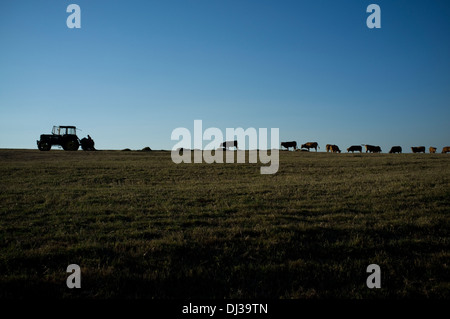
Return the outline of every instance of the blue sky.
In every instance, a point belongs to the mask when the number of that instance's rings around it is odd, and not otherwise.
[[[342,150],[353,144],[379,144],[385,153],[394,145],[401,145],[405,149],[421,145],[441,148],[450,144],[450,1],[427,1],[281,0],[212,0],[104,1],[96,0],[44,1],[2,0],[0,4],[0,148],[35,148],[40,134],[50,132],[53,125],[75,125],[80,128],[79,137],[91,135],[99,149],[141,149],[146,146],[156,149],[171,149],[178,141],[171,141],[171,133],[177,126],[193,130],[194,119],[203,120],[203,128],[218,127],[225,133],[226,128],[279,128],[280,141],[318,142],[324,152],[326,144],[337,144]],[[81,29],[68,29],[66,7],[73,2],[81,7]],[[381,29],[368,29],[366,7],[374,2],[381,7]]]

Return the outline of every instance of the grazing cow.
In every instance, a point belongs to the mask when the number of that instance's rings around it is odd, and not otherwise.
[[[234,141],[228,141],[221,143],[220,147],[222,147],[226,149],[227,150],[231,147],[236,147],[234,148],[238,149],[238,141],[236,140]]]
[[[359,151],[361,154],[362,150],[362,146],[352,146],[348,148],[347,147],[347,152],[351,152],[354,153],[354,151]]]
[[[297,149],[297,143],[296,141],[292,141],[290,142],[283,142],[282,141],[281,146],[289,150],[290,146],[291,147],[295,150]]]
[[[331,151],[334,153],[341,153],[341,151],[337,145],[331,145]]]
[[[331,144],[327,144],[326,146],[326,150],[327,152],[332,151],[332,145]]]
[[[306,143],[301,145],[301,148],[307,148],[309,150],[310,148],[314,148],[316,151],[317,153],[317,148],[321,149],[319,148],[321,147],[319,147],[317,142],[308,142]]]
[[[380,146],[366,145],[365,146],[366,150],[366,154],[367,152],[376,153],[380,153],[382,152]]]
[[[430,153],[436,153],[437,148],[433,147],[430,147],[429,150]]]
[[[400,146],[393,146],[389,152],[389,153],[393,154],[391,153],[402,153],[402,147]]]
[[[413,153],[425,153],[425,146],[421,146],[419,147],[411,147]]]
[[[445,146],[447,147],[443,147],[442,153],[446,153],[450,152],[450,146]]]

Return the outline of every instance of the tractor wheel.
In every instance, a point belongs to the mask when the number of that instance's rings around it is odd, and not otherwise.
[[[38,147],[40,151],[49,151],[51,148],[51,144],[45,141],[40,141]]]
[[[67,141],[64,147],[64,150],[69,151],[77,151],[79,147],[79,145],[78,141],[74,140],[71,140]]]

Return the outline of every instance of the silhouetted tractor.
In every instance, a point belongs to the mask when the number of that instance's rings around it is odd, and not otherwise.
[[[76,126],[54,126],[52,130],[52,134],[42,134],[37,142],[38,149],[42,151],[49,151],[53,145],[61,146],[64,150],[69,151],[77,151],[81,144],[82,149],[86,151],[95,150],[94,146],[94,142],[88,134],[88,138],[84,138],[79,140],[76,134]]]

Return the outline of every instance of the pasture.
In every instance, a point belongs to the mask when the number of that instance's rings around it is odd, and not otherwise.
[[[123,152],[119,151],[77,152],[25,150],[0,150],[0,298],[154,298],[158,299],[193,298],[219,299],[228,298],[308,299],[319,298],[347,299],[450,298],[450,157],[446,154],[335,154],[323,152],[280,152],[280,169],[275,175],[260,175],[261,164],[173,164],[169,151]],[[78,264],[81,268],[81,289],[69,289],[66,285],[68,264]],[[381,289],[368,289],[366,267],[377,263],[381,269]]]

